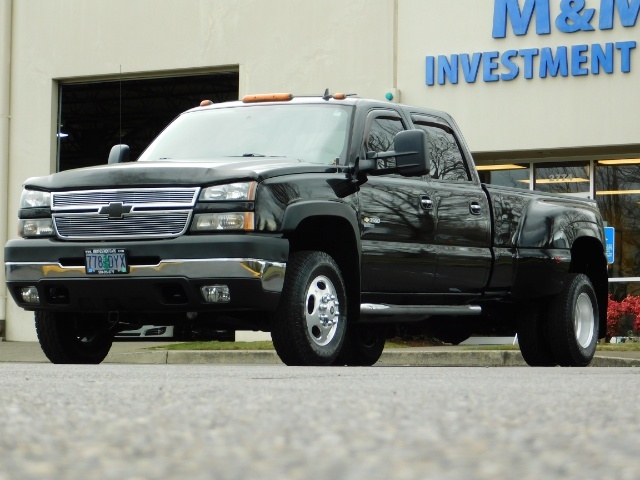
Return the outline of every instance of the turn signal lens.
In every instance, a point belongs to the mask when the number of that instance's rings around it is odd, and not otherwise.
[[[53,223],[51,217],[46,219],[23,219],[19,220],[19,234],[23,237],[38,237],[53,236],[54,232]]]

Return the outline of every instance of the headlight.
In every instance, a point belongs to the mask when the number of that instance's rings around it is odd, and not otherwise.
[[[53,236],[54,234],[53,222],[51,218],[42,218],[38,219],[23,219],[19,220],[19,234],[23,237],[36,237]]]
[[[193,232],[205,232],[219,230],[229,231],[240,230],[254,230],[254,212],[235,212],[233,213],[212,213],[196,214],[193,220],[191,230]]]
[[[51,197],[49,192],[45,192],[34,190],[28,190],[24,189],[22,193],[20,204],[20,208],[50,207],[51,203]]]
[[[245,201],[254,200],[256,187],[256,182],[244,182],[242,183],[237,183],[213,186],[205,188],[202,191],[199,198],[200,201]]]

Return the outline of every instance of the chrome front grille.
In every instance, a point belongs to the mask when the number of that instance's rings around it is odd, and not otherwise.
[[[66,240],[172,238],[184,234],[189,227],[194,207],[200,188],[147,188],[134,189],[92,190],[68,192],[57,192],[52,194],[52,210],[54,223],[58,237]]]
[[[83,207],[103,205],[107,205],[113,202],[122,202],[123,204],[156,206],[163,205],[194,206],[199,189],[197,188],[176,188],[154,189],[149,189],[132,189],[104,190],[57,192],[52,194],[52,204],[53,208]]]
[[[144,212],[129,215],[122,219],[111,220],[105,215],[80,215],[68,214],[54,215],[55,224],[59,237],[67,239],[98,238],[105,237],[109,238],[172,237],[184,234],[192,211],[174,211],[172,212]]]

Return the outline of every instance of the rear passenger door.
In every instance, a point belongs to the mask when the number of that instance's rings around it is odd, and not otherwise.
[[[363,226],[362,243],[362,288],[364,301],[380,300],[380,294],[426,293],[432,290],[435,273],[436,261],[434,242],[434,219],[431,211],[420,202],[425,197],[427,184],[419,177],[409,178],[394,174],[377,176],[370,175],[367,182],[360,187],[361,221]],[[407,123],[396,110],[373,110],[367,115],[364,134],[363,156],[369,151],[383,152],[393,150],[395,134],[407,128]],[[378,168],[389,168],[395,165],[395,158],[378,160]]]
[[[459,298],[464,301],[465,294],[474,294],[480,292],[486,284],[490,271],[492,259],[490,248],[490,211],[487,198],[478,181],[473,179],[455,132],[443,119],[426,115],[411,115],[414,126],[427,132],[430,138],[431,166],[429,175],[425,178],[429,198],[432,205],[431,213],[435,218],[435,230],[434,241],[437,260],[436,273],[433,292],[463,295]]]

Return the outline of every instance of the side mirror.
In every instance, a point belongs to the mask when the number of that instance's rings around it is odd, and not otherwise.
[[[130,152],[129,146],[124,144],[117,144],[111,148],[110,153],[108,159],[108,164],[115,164],[120,163],[129,162]]]
[[[430,169],[430,147],[428,134],[424,130],[417,129],[415,130],[408,130],[399,132],[394,139],[394,144],[396,160],[396,167],[401,175],[406,176],[419,176],[428,174]]]
[[[364,173],[372,175],[381,175],[389,173],[398,173],[404,176],[419,176],[428,174],[430,170],[430,150],[429,135],[423,130],[417,129],[398,132],[394,138],[394,151],[380,152],[367,152],[365,167],[359,169]],[[396,157],[395,166],[383,169],[375,169],[375,160],[380,159],[389,158]]]

